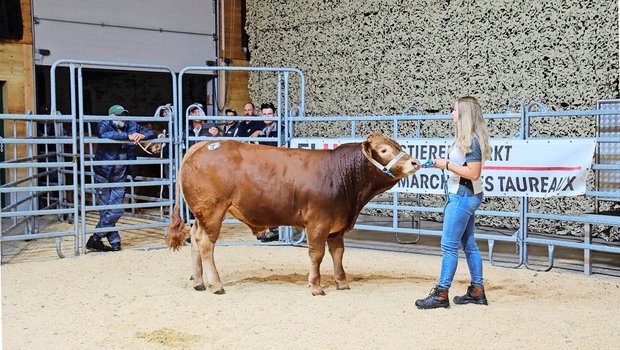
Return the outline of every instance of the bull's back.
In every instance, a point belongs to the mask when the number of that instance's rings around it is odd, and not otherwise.
[[[292,149],[241,143],[235,140],[219,141],[219,147],[214,146],[215,142],[202,143],[193,147],[200,147],[189,151],[182,167],[183,174],[182,187],[188,204],[202,207],[224,203],[235,208],[248,222],[258,225],[288,225],[301,226],[307,213],[323,210],[331,214],[342,208],[328,209],[338,202],[337,193],[333,188],[333,181],[329,178],[339,174],[330,174],[331,169],[330,162],[332,151]]]

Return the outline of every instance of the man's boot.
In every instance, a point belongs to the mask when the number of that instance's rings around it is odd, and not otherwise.
[[[465,304],[472,303],[480,305],[488,305],[483,285],[477,284],[472,284],[468,287],[466,295],[460,296],[455,296],[453,300],[455,304]]]
[[[94,234],[88,239],[86,246],[86,248],[92,250],[105,252],[112,251],[111,247],[106,245],[102,242],[101,238]]]
[[[450,307],[448,295],[448,289],[440,287],[437,284],[431,291],[428,297],[422,299],[418,299],[414,304],[420,309],[448,308]]]

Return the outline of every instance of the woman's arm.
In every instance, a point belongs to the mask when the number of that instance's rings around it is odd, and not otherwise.
[[[482,162],[469,162],[465,165],[458,165],[446,159],[440,158],[434,160],[434,165],[442,170],[446,169],[460,176],[467,179],[476,181],[480,178],[482,167]]]

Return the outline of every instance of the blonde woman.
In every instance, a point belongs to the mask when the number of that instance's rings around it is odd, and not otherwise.
[[[434,166],[449,172],[449,178],[447,184],[449,195],[449,199],[444,211],[444,219],[441,243],[443,257],[442,261],[441,272],[438,283],[427,298],[416,300],[415,305],[421,309],[448,308],[450,304],[448,297],[448,291],[452,283],[458,263],[458,249],[461,245],[465,253],[471,277],[471,283],[465,295],[456,297],[452,300],[457,304],[464,304],[471,303],[483,305],[488,305],[483,285],[482,261],[480,253],[474,237],[475,212],[479,207],[483,198],[482,185],[480,176],[484,161],[490,157],[489,138],[481,108],[475,97],[466,96],[458,99],[455,103],[452,112],[453,121],[456,131],[455,139],[449,151],[448,159],[434,159]]]

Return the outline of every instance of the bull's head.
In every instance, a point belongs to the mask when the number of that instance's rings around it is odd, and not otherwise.
[[[419,162],[413,157],[404,152],[396,141],[382,134],[377,133],[373,133],[368,136],[367,141],[362,143],[362,152],[370,162],[386,174],[397,179],[400,179],[413,174],[420,168]]]

